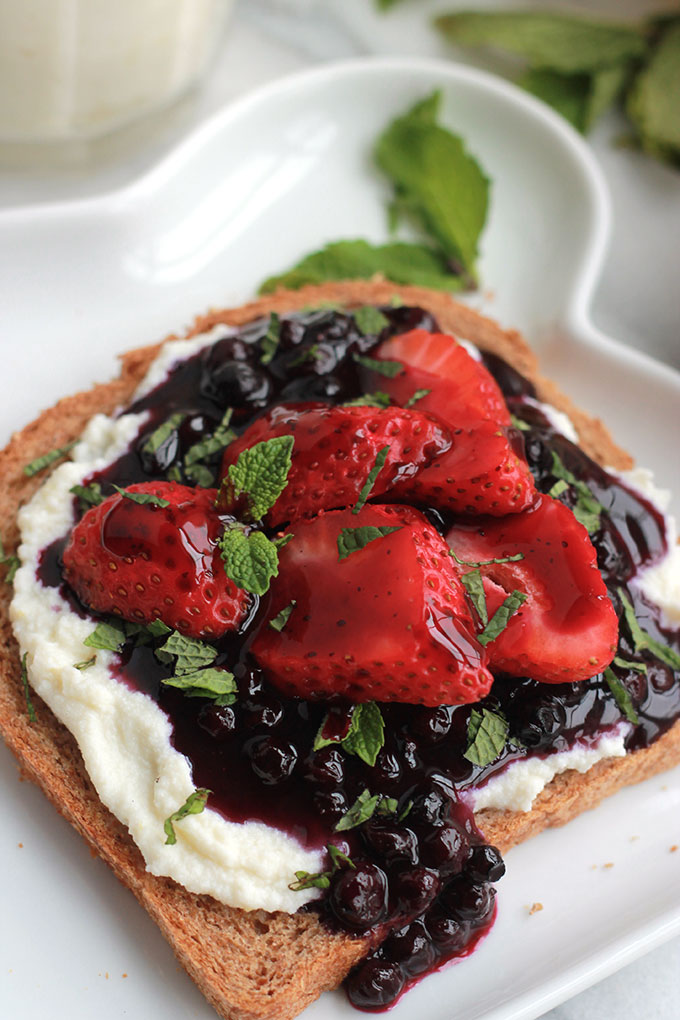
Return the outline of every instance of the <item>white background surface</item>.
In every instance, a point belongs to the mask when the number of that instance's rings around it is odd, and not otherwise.
[[[9,206],[102,192],[130,180],[152,164],[194,124],[237,94],[286,72],[326,60],[374,51],[442,55],[445,49],[427,27],[425,13],[455,6],[423,0],[408,0],[390,16],[376,17],[368,0],[328,0],[317,3],[279,3],[249,0],[242,2],[211,77],[203,92],[153,124],[91,150],[63,156],[56,167],[27,172],[5,153],[0,172],[0,205]],[[613,117],[599,128],[592,142],[613,196],[614,238],[592,309],[595,323],[611,335],[680,367],[679,323],[680,237],[680,175],[637,155],[610,145],[620,126]],[[23,848],[16,847],[17,889],[31,888],[31,910],[37,898],[49,902],[52,889],[65,880],[62,860],[91,893],[91,913],[82,918],[83,925],[98,925],[105,916],[114,935],[129,933],[135,946],[148,946],[148,962],[168,991],[176,981],[184,996],[186,982],[152,932],[153,926],[131,901],[129,911],[122,909],[117,884],[100,862],[93,861],[65,824],[57,823],[57,837],[51,819],[52,810],[34,789],[16,785],[16,800],[6,809],[21,817],[26,831]],[[554,1020],[604,1019],[623,1016],[675,1020],[680,1012],[680,944],[677,939],[548,1014]],[[101,972],[84,975],[72,989],[71,1010],[63,1015],[83,1019],[95,1013],[101,993],[97,986],[108,980],[106,994],[115,1016],[137,1016],[129,1007],[128,983],[144,979],[135,973],[134,960],[120,956],[120,942],[114,939],[102,954]],[[54,930],[54,956],[48,968],[28,956],[31,947],[23,947],[19,959],[6,926],[2,930],[4,967],[17,975],[23,994],[21,1011],[13,1014],[19,1020],[32,1020],[44,1014],[51,981],[58,980],[60,954],[66,962],[72,951]],[[5,777],[13,775],[12,761],[4,749],[0,759]],[[201,1015],[202,1002],[196,992],[196,1016]],[[642,10],[645,4],[626,4],[632,9]],[[137,134],[143,144],[131,148]],[[120,1014],[114,1009],[120,991]],[[54,854],[45,859],[45,847]]]

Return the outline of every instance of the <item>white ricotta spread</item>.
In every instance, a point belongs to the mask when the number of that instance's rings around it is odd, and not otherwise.
[[[145,416],[125,414],[115,419],[98,414],[89,424],[70,461],[57,468],[18,516],[23,539],[19,551],[22,564],[15,577],[11,617],[22,652],[26,652],[30,683],[76,738],[89,774],[103,803],[127,826],[151,873],[172,878],[194,893],[205,893],[238,908],[293,911],[320,893],[314,889],[294,893],[287,887],[296,871],[318,872],[322,867],[322,852],[304,850],[293,838],[260,822],[233,823],[209,808],[176,824],[177,844],[165,846],[164,821],[183,804],[194,789],[189,761],[171,746],[171,725],[166,715],[151,698],[120,683],[110,671],[116,660],[112,652],[97,651],[95,664],[83,672],[74,667],[92,654],[82,641],[93,631],[92,621],[74,614],[56,589],[43,586],[35,580],[40,551],[67,533],[73,522],[71,487],[118,458],[137,434]],[[571,768],[583,773],[603,758],[623,756],[628,723],[591,745],[516,763],[471,794],[473,810],[492,807],[526,812],[539,792],[559,773]],[[141,397],[161,383],[176,363],[231,332],[221,325],[201,336],[165,344],[135,395]],[[646,572],[640,584],[652,585],[653,598],[680,621],[680,584],[676,550],[672,551],[673,565],[661,564]],[[551,408],[550,420],[568,437],[576,436],[568,419]],[[623,477],[649,494],[650,477],[639,473]]]
[[[575,770],[583,774],[603,759],[624,757],[626,753],[624,743],[631,726],[627,723],[623,723],[614,730],[602,736],[592,744],[578,744],[569,750],[555,753],[544,758],[531,757],[512,763],[502,772],[492,776],[485,785],[467,793],[466,798],[471,809],[475,812],[488,808],[492,808],[523,812],[531,810],[533,801],[555,776],[568,770]]]

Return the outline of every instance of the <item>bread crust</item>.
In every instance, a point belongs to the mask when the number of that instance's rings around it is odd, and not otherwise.
[[[289,1020],[325,990],[335,987],[366,951],[367,940],[330,933],[313,914],[246,912],[220,904],[209,896],[191,894],[171,880],[149,875],[139,852],[122,824],[101,804],[86,773],[75,741],[37,695],[32,695],[38,722],[29,722],[20,674],[19,653],[9,619],[10,587],[0,585],[0,731],[27,776],[38,784],[57,808],[108,864],[154,919],[184,967],[219,1014],[229,1020]],[[353,281],[279,292],[238,308],[214,311],[197,318],[188,335],[194,335],[220,323],[237,326],[274,311],[279,313],[326,303],[354,305],[388,303],[394,296],[432,311],[442,328],[506,359],[535,383],[539,396],[570,415],[584,449],[598,462],[622,469],[632,466],[632,458],[615,444],[602,423],[578,410],[550,381],[539,376],[537,360],[518,333],[506,330],[440,293],[378,281]],[[44,476],[28,479],[23,473],[23,466],[52,447],[61,446],[80,435],[89,419],[97,412],[110,413],[127,403],[160,348],[159,344],[124,353],[119,378],[62,400],[14,436],[0,455],[0,475],[4,482],[0,503],[6,552],[13,552],[18,544],[17,511],[41,484]],[[555,777],[526,814],[485,809],[476,818],[487,839],[504,851],[549,826],[561,825],[627,784],[640,781],[680,762],[680,721],[650,748],[598,764],[585,775],[571,771]]]

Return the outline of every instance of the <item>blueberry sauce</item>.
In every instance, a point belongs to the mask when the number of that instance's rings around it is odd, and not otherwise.
[[[334,744],[314,752],[314,739],[328,711],[324,734],[341,738],[349,727],[348,707],[285,697],[270,686],[248,650],[264,613],[255,605],[241,631],[217,641],[217,665],[227,666],[236,676],[240,696],[234,704],[220,707],[161,684],[173,671],[156,658],[153,645],[126,644],[121,653],[121,679],[155,699],[172,721],[174,746],[191,761],[195,786],[211,789],[209,805],[233,821],[259,820],[291,834],[305,847],[335,846],[345,856],[328,863],[328,893],[303,909],[314,911],[333,929],[369,936],[370,953],[345,980],[350,1002],[364,1011],[388,1008],[416,979],[454,957],[466,956],[494,921],[495,882],[505,873],[500,853],[483,841],[463,793],[530,754],[544,756],[592,740],[619,725],[623,717],[604,674],[583,683],[555,685],[500,675],[481,705],[425,707],[393,703],[380,705],[385,722],[385,742],[373,767]],[[133,483],[168,477],[191,484],[182,463],[188,448],[215,431],[227,407],[233,407],[232,427],[239,433],[273,405],[286,401],[342,402],[364,393],[368,376],[351,355],[367,353],[384,338],[416,328],[436,330],[434,318],[418,308],[381,308],[389,324],[378,334],[362,335],[352,315],[329,309],[281,317],[278,348],[267,365],[262,363],[262,342],[270,321],[259,319],[177,365],[166,380],[126,410],[149,414],[131,448],[103,472],[87,480],[99,482],[105,495]],[[501,388],[518,425],[512,439],[524,450],[539,490],[549,492],[557,481],[554,453],[573,476],[587,485],[603,508],[592,541],[616,611],[623,617],[622,593],[633,605],[641,625],[654,639],[677,648],[680,635],[664,626],[659,613],[631,583],[640,569],[658,561],[667,550],[662,517],[647,501],[608,474],[560,434],[527,397],[536,397],[533,386],[495,354],[483,358]],[[648,746],[680,717],[680,682],[671,669],[648,651],[639,652],[623,622],[618,655],[629,664],[612,667],[630,697],[640,722],[630,726],[626,742],[630,749]],[[503,713],[509,724],[509,742],[494,762],[481,768],[464,758],[470,712],[481,706]],[[63,539],[42,551],[38,575],[44,585],[59,586],[77,611],[84,612],[60,576]],[[365,790],[383,797],[372,817],[353,829],[336,833],[335,826]],[[154,453],[144,448],[151,433],[174,413],[178,422]],[[442,534],[451,526],[451,517],[431,508],[420,508]],[[222,458],[220,451],[205,462],[215,483]],[[558,496],[573,507],[573,486]]]

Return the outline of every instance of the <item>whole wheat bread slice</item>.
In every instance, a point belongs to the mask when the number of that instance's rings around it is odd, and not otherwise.
[[[207,896],[191,894],[170,880],[151,876],[125,828],[102,806],[85,772],[75,741],[36,694],[33,698],[38,722],[30,724],[20,678],[19,653],[8,617],[11,588],[0,585],[0,732],[27,774],[132,891],[158,925],[184,967],[219,1014],[230,1020],[289,1020],[325,990],[336,986],[367,950],[367,941],[329,933],[313,915],[240,911],[224,905]],[[598,461],[624,470],[633,460],[614,444],[602,423],[578,410],[551,382],[539,376],[536,359],[518,333],[507,331],[440,293],[379,282],[349,282],[278,293],[239,308],[212,312],[197,319],[190,336],[219,323],[239,325],[263,315],[331,302],[353,305],[387,303],[397,294],[405,303],[423,306],[434,314],[442,328],[500,355],[535,382],[540,398],[569,413],[585,450]],[[0,454],[0,503],[6,552],[14,551],[18,542],[16,512],[41,483],[42,476],[28,479],[23,473],[24,465],[47,450],[76,438],[94,412],[108,413],[127,403],[158,350],[157,345],[124,354],[120,378],[63,400],[17,434]],[[487,839],[504,851],[549,826],[561,825],[625,785],[640,781],[680,762],[680,726],[680,721],[649,749],[599,764],[584,775],[572,771],[556,777],[526,814],[486,810],[477,819]]]

